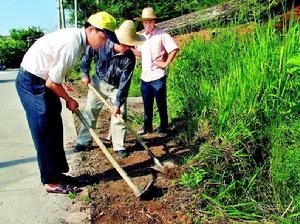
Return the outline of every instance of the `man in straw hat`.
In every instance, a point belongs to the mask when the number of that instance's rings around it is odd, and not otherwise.
[[[112,112],[109,139],[112,140],[113,148],[122,158],[128,155],[128,153],[125,149],[124,145],[126,130],[125,126],[115,117],[119,114],[124,117],[126,113],[126,98],[127,98],[133,72],[135,65],[135,57],[130,47],[142,44],[145,38],[137,33],[134,23],[130,20],[126,20],[120,25],[119,29],[115,31],[120,44],[115,44],[108,40],[103,47],[97,50],[89,49],[84,56],[81,63],[81,69],[83,72],[82,82],[86,84],[90,83],[91,79],[89,75],[91,62],[94,57],[96,57],[96,70],[94,75],[92,78],[92,84],[105,98],[109,98],[112,103],[114,108]],[[95,129],[98,116],[103,104],[90,88],[89,88],[85,110],[85,115],[92,128]],[[81,124],[81,128],[74,151],[76,152],[89,150],[92,145],[92,138],[85,126]]]
[[[66,160],[63,143],[63,127],[61,115],[61,103],[60,98],[64,99],[66,103],[66,107],[72,112],[79,107],[78,102],[68,95],[62,85],[64,79],[66,75],[81,57],[87,46],[98,48],[102,46],[108,37],[113,41],[117,41],[114,31],[116,24],[116,19],[106,12],[100,12],[90,16],[84,28],[74,28],[62,29],[52,33],[47,34],[39,39],[29,48],[22,61],[16,80],[16,86],[18,94],[24,108],[34,144],[37,152],[37,158],[40,171],[41,181],[44,185],[48,193],[61,193],[66,194],[70,192],[77,192],[79,189],[70,183],[73,178],[65,175],[69,170],[68,164]]]
[[[143,9],[141,18],[135,18],[136,21],[142,22],[145,29],[143,35],[145,36],[146,40],[143,45],[139,46],[134,52],[136,56],[141,56],[142,64],[141,85],[141,89],[144,106],[144,128],[138,132],[141,134],[145,134],[153,131],[152,121],[153,119],[153,103],[155,97],[160,117],[160,124],[157,130],[160,137],[167,137],[168,120],[166,94],[166,80],[167,76],[166,69],[169,64],[173,61],[179,49],[173,38],[168,33],[161,29],[156,27],[156,22],[158,18],[155,13],[152,7],[148,7]]]

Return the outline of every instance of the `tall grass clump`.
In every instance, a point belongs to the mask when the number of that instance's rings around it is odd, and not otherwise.
[[[298,104],[300,100],[299,87],[299,76],[289,74],[286,61],[298,53],[300,37],[299,25],[295,23],[290,27],[289,31],[283,34],[274,29],[274,20],[266,24],[261,24],[257,21],[255,32],[247,34],[239,34],[226,29],[212,40],[193,39],[183,47],[177,60],[171,68],[168,83],[169,115],[173,118],[185,120],[185,139],[197,141],[197,136],[202,136],[203,126],[208,124],[210,132],[206,143],[200,146],[199,151],[188,163],[205,173],[202,183],[198,185],[201,190],[198,196],[200,208],[204,210],[201,214],[202,220],[210,221],[211,216],[226,220],[267,220],[271,219],[284,220],[299,220],[299,214],[297,208],[299,204],[299,195],[295,189],[299,189],[299,170],[287,168],[282,171],[281,167],[291,163],[296,166],[298,159],[294,156],[299,145],[298,141],[299,131],[299,113],[286,113],[291,109],[291,105]],[[295,131],[288,137],[295,140],[281,140],[289,128]],[[290,157],[284,157],[284,153],[279,153],[282,146],[286,146],[286,152],[291,153]],[[276,188],[284,179],[286,184]],[[293,202],[290,206],[291,200],[287,195],[292,195]],[[289,192],[282,196],[283,191]]]
[[[300,216],[299,218],[300,210],[300,142],[300,120],[292,119],[281,123],[277,126],[272,129],[273,132],[272,137],[272,151],[270,171],[271,175],[271,179],[274,190],[274,198],[279,206],[281,210],[285,211],[285,216],[296,222],[296,221],[300,222]]]

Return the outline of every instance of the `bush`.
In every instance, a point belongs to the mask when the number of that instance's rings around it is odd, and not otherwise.
[[[0,38],[0,62],[4,64],[8,67],[19,67],[20,64],[25,53],[27,49],[26,43],[23,41],[19,40],[15,40],[11,38]]]
[[[27,29],[12,29],[10,32],[10,37],[0,37],[0,63],[4,64],[8,67],[19,67],[21,62],[24,55],[28,49],[34,42],[35,40],[43,35],[43,33],[39,28],[35,27],[30,27]]]

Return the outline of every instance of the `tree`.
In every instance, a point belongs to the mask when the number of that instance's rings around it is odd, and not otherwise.
[[[38,27],[34,27],[34,26],[32,27],[28,27],[26,30],[25,28],[21,29],[11,29],[10,32],[10,36],[12,39],[26,42],[28,47],[31,46],[34,41],[40,37],[44,35],[44,34],[40,28]]]
[[[93,0],[79,0],[81,1],[77,1],[77,11],[78,23],[78,27],[83,26],[89,16],[94,13],[98,11],[99,11],[99,9],[97,5],[97,1]],[[64,8],[70,11],[70,15],[69,22],[73,24],[74,24],[75,20],[74,13],[74,0],[64,0],[63,4]]]
[[[141,15],[142,9],[149,6],[154,8],[161,21],[164,21],[169,19],[174,18],[183,14],[193,12],[202,8],[220,3],[229,0],[194,0],[190,1],[186,0],[177,0],[173,1],[165,0],[156,0],[152,1],[148,0],[141,1],[143,0],[82,0],[78,2],[78,21],[79,25],[83,25],[89,16],[94,13],[98,11],[106,11],[113,15],[117,19],[119,23],[126,19],[132,19]],[[74,23],[74,0],[64,0],[64,7],[70,11],[71,18],[70,19],[71,23]]]
[[[10,30],[10,37],[0,37],[0,63],[4,64],[8,67],[19,67],[22,59],[25,53],[28,49],[34,42],[35,40],[44,35],[44,34],[39,27],[30,27],[26,29],[14,29]]]

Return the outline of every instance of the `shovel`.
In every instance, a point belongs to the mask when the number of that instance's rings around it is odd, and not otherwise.
[[[118,163],[115,160],[109,152],[105,146],[99,138],[95,132],[89,125],[87,121],[82,114],[78,109],[77,110],[76,108],[75,113],[83,124],[89,131],[92,137],[99,146],[100,147],[102,151],[111,163],[113,166],[125,181],[134,193],[136,197],[138,197],[142,196],[148,192],[150,191],[151,187],[153,187],[154,181],[153,177],[152,175],[152,179],[147,185],[144,189],[140,189],[139,187],[135,185],[131,179]]]
[[[175,166],[170,162],[168,162],[163,165],[144,142],[139,134],[137,134],[125,120],[118,114],[117,113],[117,118],[130,132],[142,146],[147,152],[149,156],[153,159],[155,165],[150,168],[152,168],[162,173],[166,173],[167,172],[165,168],[166,167],[170,168]],[[114,108],[101,96],[101,94],[90,84],[88,84],[89,87],[102,102],[111,110]]]

